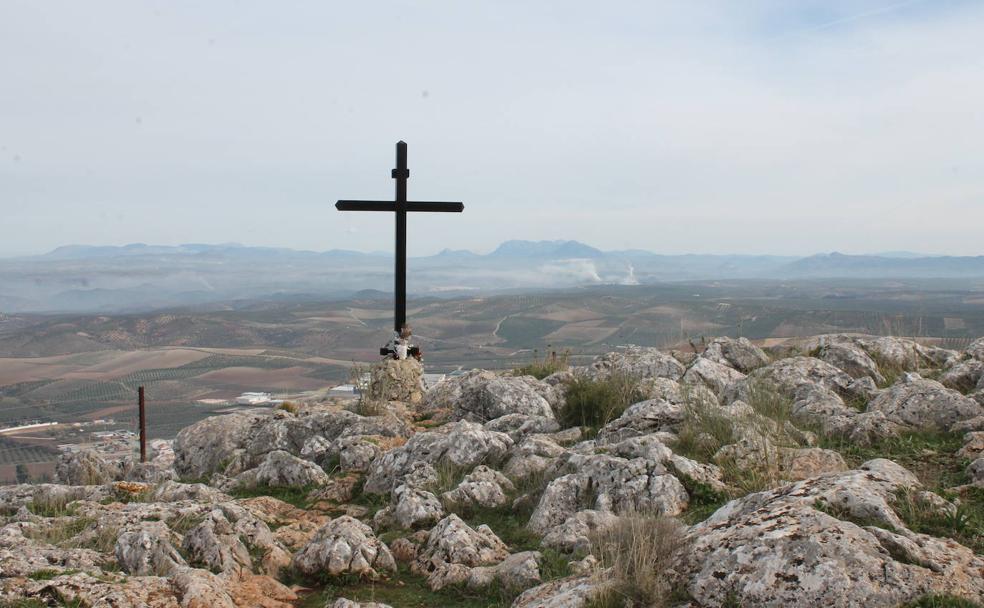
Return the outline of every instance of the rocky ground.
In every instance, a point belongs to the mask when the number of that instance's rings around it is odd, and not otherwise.
[[[146,464],[110,463],[90,451],[65,456],[57,468],[59,483],[0,487],[0,606],[173,607],[447,607],[792,606],[977,606],[984,596],[984,338],[959,353],[901,339],[830,335],[807,339],[797,348],[767,353],[743,339],[718,338],[688,353],[632,347],[600,357],[589,367],[569,369],[553,360],[528,370],[543,378],[475,370],[422,392],[416,362],[390,362],[375,369],[371,392],[357,402],[290,404],[279,410],[247,410],[202,421],[184,429],[174,442],[173,460],[162,457]]]

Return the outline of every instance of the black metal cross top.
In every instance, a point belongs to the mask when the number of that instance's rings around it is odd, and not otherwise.
[[[391,174],[396,181],[396,192],[395,201],[341,200],[337,201],[336,208],[341,211],[384,211],[395,212],[396,216],[395,288],[395,309],[394,330],[399,333],[406,320],[406,212],[462,212],[465,206],[460,202],[433,202],[407,201],[407,181],[409,174],[407,163],[407,144],[401,141],[396,144],[396,167]]]

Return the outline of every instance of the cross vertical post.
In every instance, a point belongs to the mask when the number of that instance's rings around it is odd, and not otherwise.
[[[406,222],[408,212],[462,212],[464,207],[462,202],[407,201],[407,182],[409,175],[407,160],[407,144],[401,141],[396,144],[396,166],[390,174],[396,181],[395,201],[349,200],[338,200],[335,207],[340,211],[374,211],[395,212],[395,222],[394,332],[399,333],[406,322],[406,278],[407,262],[406,247],[407,243]]]
[[[392,175],[396,180],[396,194],[395,201],[396,227],[395,294],[394,331],[399,333],[406,322],[406,257],[407,181],[409,174],[407,163],[407,144],[401,141],[397,143],[396,168],[392,171]]]
[[[146,426],[145,403],[145,391],[143,386],[139,386],[138,390],[139,427],[140,457],[140,462],[146,462]]]

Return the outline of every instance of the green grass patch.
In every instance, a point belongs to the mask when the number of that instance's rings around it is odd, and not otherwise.
[[[981,604],[964,599],[949,595],[934,595],[924,596],[912,602],[903,605],[902,608],[982,608]]]
[[[366,477],[364,476],[358,480],[353,490],[352,499],[348,503],[368,508],[367,517],[371,519],[378,511],[390,505],[390,499],[389,494],[374,494],[365,492],[364,488]]]
[[[537,351],[534,351],[533,360],[526,365],[513,369],[513,375],[518,376],[524,376],[529,375],[541,380],[557,372],[569,369],[569,353],[558,354],[554,351],[541,359],[538,355]]]
[[[722,506],[728,502],[729,498],[725,493],[717,491],[707,484],[695,480],[673,469],[672,473],[680,480],[690,498],[688,508],[679,518],[690,526],[705,520]]]
[[[204,519],[206,515],[194,513],[186,513],[175,516],[166,522],[167,526],[173,531],[179,534],[183,535],[200,524]]]
[[[62,519],[48,523],[39,528],[33,529],[24,529],[24,535],[35,540],[53,545],[61,545],[81,534],[86,528],[95,523],[94,519],[86,517],[76,517],[78,518]]]
[[[896,494],[893,509],[912,531],[939,537],[951,538],[979,554],[984,554],[984,488],[973,487],[966,489],[955,501],[958,506],[953,513],[942,514],[918,498],[915,492],[908,489],[900,489]]]
[[[74,500],[66,496],[54,496],[43,493],[35,493],[31,502],[27,503],[27,509],[34,514],[43,517],[60,517],[71,516],[75,514],[76,510],[74,506],[70,504]]]
[[[334,600],[341,597],[360,602],[377,602],[405,608],[509,608],[516,594],[495,585],[483,590],[472,590],[456,587],[447,587],[438,591],[431,591],[424,577],[410,573],[406,566],[400,565],[398,572],[387,579],[376,581],[364,580],[357,577],[338,577],[324,580],[320,588],[303,598],[299,604],[299,608],[323,608],[332,604]]]
[[[62,575],[70,575],[79,572],[78,570],[68,570],[46,569],[39,569],[29,574],[28,578],[32,580],[50,580]]]
[[[676,441],[671,446],[676,453],[697,461],[705,463],[711,462],[713,456],[722,446],[735,443],[737,438],[733,421],[718,408],[712,405],[706,404],[698,400],[690,400],[687,405],[684,420],[678,429]]]
[[[855,468],[866,461],[878,458],[890,459],[914,473],[927,489],[938,492],[968,482],[966,475],[966,460],[960,458],[955,454],[963,445],[962,434],[930,430],[905,433],[898,436],[885,438],[867,446],[842,438],[822,435],[818,446],[840,452],[850,468]]]
[[[559,415],[560,421],[563,427],[579,426],[585,429],[596,431],[612,420],[621,415],[629,405],[644,400],[645,397],[638,388],[638,379],[633,375],[621,372],[614,372],[607,377],[596,379],[577,377],[568,385],[566,392],[566,402]]]
[[[475,528],[483,524],[488,525],[499,538],[509,546],[511,552],[539,550],[540,537],[526,527],[529,518],[520,512],[514,512],[508,504],[503,507],[493,509],[478,507],[463,509],[457,514],[470,526]]]

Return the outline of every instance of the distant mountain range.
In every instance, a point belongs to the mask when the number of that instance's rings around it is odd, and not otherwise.
[[[347,298],[368,290],[386,292],[392,290],[392,253],[337,250],[321,252],[224,244],[190,244],[171,246],[135,244],[123,246],[68,245],[39,256],[0,259],[0,312],[119,312],[188,305],[204,306],[241,300],[299,298]],[[450,295],[605,284],[632,285],[681,280],[764,279],[781,280],[816,279],[903,279],[984,278],[984,256],[970,257],[931,256],[907,252],[891,252],[879,255],[820,254],[808,257],[736,255],[665,255],[640,250],[604,251],[576,241],[513,241],[506,241],[488,255],[461,250],[446,250],[431,256],[412,258],[409,263],[408,289],[413,293]]]

